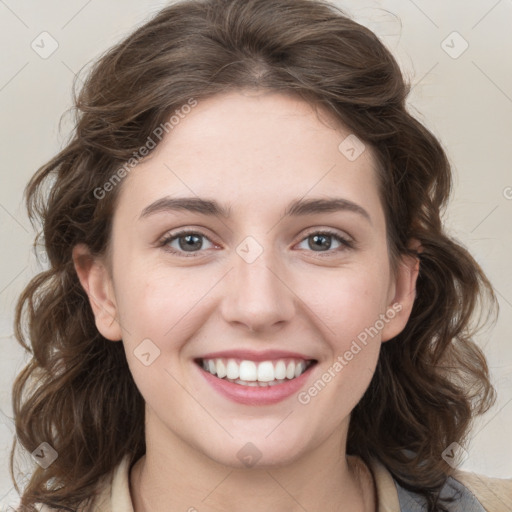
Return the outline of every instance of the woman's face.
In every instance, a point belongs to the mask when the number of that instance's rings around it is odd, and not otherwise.
[[[321,121],[308,103],[277,93],[260,94],[239,90],[202,101],[178,122],[146,161],[134,168],[122,184],[111,237],[111,277],[97,261],[86,286],[93,299],[97,326],[107,339],[122,339],[131,372],[147,404],[146,429],[158,446],[186,445],[213,460],[230,466],[283,464],[292,461],[331,440],[344,443],[350,412],[361,398],[374,374],[381,343],[399,333],[406,323],[414,297],[415,270],[404,262],[396,276],[391,275],[385,224],[371,149],[360,146],[350,133]],[[233,382],[240,378],[247,384]]]

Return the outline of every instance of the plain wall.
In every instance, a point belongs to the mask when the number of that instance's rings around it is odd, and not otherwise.
[[[509,438],[512,421],[512,275],[510,261],[512,242],[510,223],[512,216],[512,68],[510,62],[512,51],[512,5],[510,1],[482,0],[476,1],[347,0],[337,3],[358,21],[375,31],[398,59],[406,76],[414,84],[409,100],[410,111],[441,140],[453,165],[455,188],[445,219],[450,233],[468,247],[490,277],[500,301],[501,315],[495,327],[481,334],[478,341],[487,355],[498,394],[497,405],[475,424],[463,469],[497,477],[512,477],[512,443]],[[25,213],[22,195],[24,187],[31,175],[60,149],[67,137],[69,124],[65,121],[59,134],[59,118],[71,104],[71,84],[75,73],[167,3],[148,0],[70,1],[0,1],[0,35],[2,59],[0,70],[1,147],[0,228],[1,259],[0,274],[0,339],[2,350],[0,361],[0,461],[0,509],[15,500],[7,464],[13,433],[10,396],[13,379],[27,360],[13,336],[14,303],[26,283],[39,269],[32,247],[34,233]],[[58,49],[46,59],[41,58],[30,45],[44,30],[58,42]]]

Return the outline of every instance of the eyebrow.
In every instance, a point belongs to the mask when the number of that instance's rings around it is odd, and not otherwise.
[[[145,218],[157,213],[179,211],[186,211],[209,216],[229,218],[231,214],[231,206],[223,206],[214,200],[210,200],[197,197],[164,197],[148,205],[140,214],[139,219]],[[335,198],[322,198],[300,199],[295,200],[290,203],[284,212],[283,217],[312,215],[313,214],[346,211],[358,214],[372,224],[371,218],[367,211],[359,205],[347,199],[334,197]]]

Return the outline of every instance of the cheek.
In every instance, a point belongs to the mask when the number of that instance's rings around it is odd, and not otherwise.
[[[146,342],[149,348],[162,357],[157,357],[151,369],[164,371],[172,367],[175,372],[180,358],[187,359],[191,356],[185,352],[189,349],[188,342],[204,324],[212,309],[210,292],[218,280],[218,276],[212,274],[211,269],[202,272],[198,269],[189,272],[181,269],[150,268],[146,265],[145,272],[131,272],[125,274],[126,278],[117,289],[119,318],[124,332],[123,341],[130,364],[135,372],[140,373],[140,364],[136,357],[142,349],[137,348],[143,341],[149,339],[151,343]],[[129,276],[140,276],[137,278],[129,278]]]
[[[192,333],[191,327],[194,323],[197,330],[198,320],[194,315],[195,310],[194,306],[202,295],[198,289],[196,293],[183,294],[184,289],[194,289],[193,284],[185,281],[180,283],[178,278],[172,279],[160,272],[147,269],[145,273],[134,273],[130,275],[139,275],[139,279],[126,279],[117,291],[120,297],[118,304],[120,320],[124,331],[123,342],[129,367],[135,382],[146,403],[156,410],[169,407],[174,408],[182,408],[183,392],[179,383],[183,381],[182,371],[178,369],[180,353]]]
[[[386,288],[381,274],[369,272],[347,272],[342,278],[326,280],[325,284],[330,283],[323,294],[317,293],[312,304],[308,303],[319,320],[315,323],[321,331],[327,348],[322,366],[322,370],[309,388],[303,390],[299,396],[299,403],[307,405],[312,404],[320,410],[329,411],[331,426],[342,421],[358,403],[371,381],[378,361],[381,345],[381,335],[384,324],[381,315],[386,313]]]
[[[206,292],[211,276],[201,275],[199,270],[194,274],[178,269],[170,270],[158,265],[150,265],[145,261],[134,262],[124,266],[123,274],[118,280],[118,286],[116,286],[116,297],[120,317],[125,320],[128,329],[128,325],[132,325],[134,330],[140,332],[146,329],[150,332],[158,332],[160,337],[173,326],[174,322],[185,315]]]
[[[388,285],[387,274],[381,269],[372,270],[368,267],[357,269],[340,269],[337,276],[327,275],[323,278],[315,278],[315,286],[305,284],[304,289],[314,290],[308,292],[306,303],[336,335],[340,335],[343,339],[357,335],[361,330],[374,324],[380,314],[384,312],[387,306],[387,297]]]

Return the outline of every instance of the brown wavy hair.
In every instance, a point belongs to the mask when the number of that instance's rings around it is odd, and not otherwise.
[[[78,94],[73,83],[75,126],[66,146],[35,174],[25,189],[30,220],[41,222],[50,267],[32,279],[19,299],[16,312],[16,337],[32,358],[17,377],[12,391],[16,434],[9,464],[14,481],[14,460],[17,443],[30,452],[45,440],[58,452],[58,458],[46,469],[36,467],[22,493],[21,510],[34,510],[35,502],[60,507],[79,507],[94,495],[96,484],[128,454],[132,463],[145,453],[144,401],[130,374],[122,344],[109,342],[96,330],[93,314],[72,263],[72,249],[78,242],[88,245],[93,254],[104,254],[108,246],[113,214],[122,183],[99,200],[94,195],[173,113],[192,98],[199,100],[230,90],[250,87],[294,94],[318,108],[325,109],[374,150],[378,164],[380,192],[385,211],[391,264],[395,270],[401,255],[410,254],[420,259],[416,301],[406,327],[393,341],[383,344],[374,379],[352,413],[346,452],[382,462],[401,486],[423,495],[430,511],[445,510],[438,493],[452,471],[440,455],[451,442],[465,443],[474,417],[492,406],[495,399],[484,354],[472,340],[483,323],[481,311],[497,312],[497,302],[490,282],[468,251],[444,231],[441,218],[452,187],[450,164],[437,138],[407,111],[406,98],[410,90],[393,56],[370,30],[350,19],[338,8],[323,0],[189,0],[169,5],[96,60]],[[410,238],[421,241],[421,253],[408,248]]]

